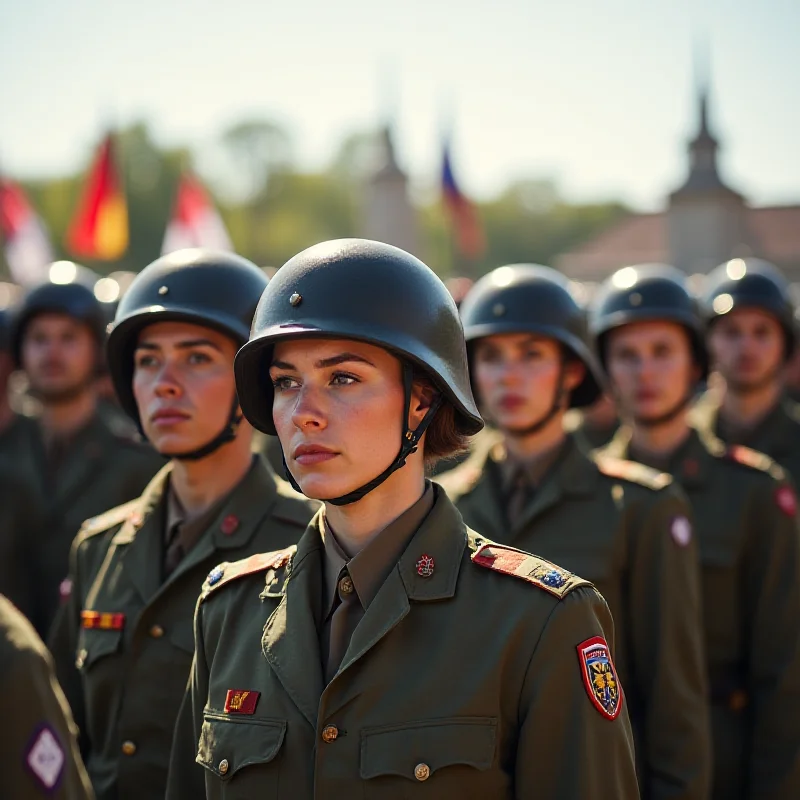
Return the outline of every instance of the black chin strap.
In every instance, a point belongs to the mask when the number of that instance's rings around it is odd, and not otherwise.
[[[551,407],[539,420],[524,428],[516,428],[512,430],[505,431],[506,435],[516,438],[524,438],[540,431],[562,410],[564,400],[566,394],[564,384],[564,363],[562,359],[559,366],[558,382]]]
[[[242,416],[239,412],[238,395],[234,393],[232,404],[228,419],[221,431],[207,443],[194,450],[178,453],[159,451],[160,455],[168,459],[173,459],[181,461],[196,461],[204,458],[215,452],[224,445],[235,440],[239,426],[242,420]]]
[[[338,506],[347,505],[358,501],[383,483],[396,471],[404,466],[409,455],[417,451],[419,441],[432,421],[442,402],[442,397],[437,395],[417,428],[412,431],[408,426],[408,420],[411,408],[413,377],[412,367],[404,363],[403,368],[404,400],[403,431],[400,449],[396,458],[380,475],[357,489],[339,497],[321,500],[323,502]],[[289,470],[284,455],[283,461],[286,478],[295,490],[302,493],[301,489]]]

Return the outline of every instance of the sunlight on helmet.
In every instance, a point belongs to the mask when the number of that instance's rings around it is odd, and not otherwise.
[[[729,294],[725,293],[714,298],[712,306],[715,313],[720,315],[728,313],[733,307],[733,297]]]
[[[626,267],[617,271],[612,278],[612,283],[616,288],[623,289],[627,289],[632,287],[637,283],[638,277],[637,270],[633,267]]]
[[[739,280],[745,276],[747,268],[744,259],[738,258],[729,261],[726,266],[726,275],[732,280]]]
[[[49,278],[51,283],[62,285],[72,284],[76,279],[77,275],[77,266],[73,261],[55,261],[50,267],[49,272]]]
[[[495,286],[504,287],[510,286],[514,279],[514,271],[512,267],[505,266],[507,267],[501,267],[495,270],[492,275],[492,282]]]
[[[112,303],[120,298],[121,288],[118,282],[112,278],[106,277],[98,280],[95,284],[93,292],[96,298],[99,302],[108,303]]]

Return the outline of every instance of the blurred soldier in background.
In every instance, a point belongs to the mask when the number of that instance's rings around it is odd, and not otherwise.
[[[41,413],[32,425],[25,425],[25,435],[17,435],[7,451],[18,473],[37,492],[44,522],[43,534],[34,546],[35,599],[34,624],[41,633],[46,632],[58,607],[60,591],[67,591],[66,578],[70,544],[83,520],[102,511],[110,505],[136,498],[163,461],[149,447],[131,439],[127,432],[113,429],[98,413],[95,383],[105,335],[105,321],[99,304],[90,289],[80,283],[46,284],[36,287],[20,302],[11,334],[11,347],[16,365],[25,369],[32,395],[41,403]]]
[[[699,401],[692,415],[697,425],[711,430],[725,442],[745,445],[771,456],[789,472],[796,485],[800,485],[800,414],[792,401],[787,400],[784,394],[784,371],[795,350],[795,329],[794,310],[787,281],[774,265],[759,259],[733,259],[714,270],[709,277],[703,305],[708,325],[707,339],[713,365],[723,380]]]
[[[718,800],[776,800],[800,796],[800,540],[797,535],[796,498],[782,468],[765,455],[740,446],[727,446],[707,431],[699,433],[688,426],[687,410],[699,381],[708,373],[702,322],[680,271],[661,264],[620,269],[604,284],[591,314],[591,329],[626,423],[603,452],[616,457],[630,458],[673,474],[687,492],[693,511],[702,568],[704,622],[710,689],[714,755],[713,797]],[[679,544],[689,545],[692,532],[676,527],[672,532]]]
[[[3,746],[0,750],[0,766],[2,797],[11,800],[34,800],[38,798],[51,798],[55,800],[91,800],[94,796],[77,746],[77,730],[64,695],[54,676],[52,660],[43,643],[30,624],[5,596],[0,595],[0,718],[4,721]]]
[[[108,343],[109,369],[123,409],[169,462],[148,485],[141,497],[86,522],[72,548],[70,571],[73,590],[58,619],[50,641],[61,680],[82,733],[82,750],[99,800],[161,800],[164,796],[173,727],[190,671],[193,648],[193,611],[204,578],[217,563],[289,546],[298,540],[315,510],[251,452],[251,427],[241,416],[234,383],[233,360],[238,349],[249,337],[251,320],[267,279],[252,263],[233,255],[193,249],[173,252],[143,269],[122,301]]]
[[[484,414],[499,432],[480,436],[467,463],[438,478],[469,526],[492,539],[539,555],[591,580],[605,597],[615,619],[615,660],[618,666],[636,740],[642,797],[706,799],[710,783],[711,755],[698,562],[686,498],[669,477],[637,464],[609,458],[595,460],[583,453],[562,426],[567,407],[582,408],[596,402],[601,393],[600,370],[585,340],[585,317],[561,275],[546,266],[518,265],[496,269],[476,284],[461,307],[473,386]]]

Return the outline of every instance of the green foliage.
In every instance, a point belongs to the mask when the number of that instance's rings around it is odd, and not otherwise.
[[[342,142],[328,169],[313,173],[298,171],[291,163],[291,136],[279,125],[269,120],[251,119],[231,127],[220,138],[221,150],[229,159],[223,174],[207,182],[237,250],[260,265],[278,266],[300,250],[322,240],[360,234],[360,184],[370,170],[375,151],[375,132],[354,132]],[[618,202],[573,205],[560,198],[554,185],[547,181],[518,181],[494,199],[478,204],[478,213],[486,233],[487,251],[476,263],[466,262],[455,252],[448,220],[438,199],[418,208],[423,257],[443,276],[466,274],[476,277],[501,264],[532,261],[551,265],[555,256],[587,240],[629,212]],[[146,124],[137,122],[117,134],[117,151],[127,194],[131,241],[126,255],[116,263],[86,264],[101,274],[123,269],[139,270],[158,257],[181,170],[192,164],[188,149],[162,150],[153,140]],[[59,256],[70,257],[63,242],[93,155],[89,153],[80,174],[22,183],[48,227]]]

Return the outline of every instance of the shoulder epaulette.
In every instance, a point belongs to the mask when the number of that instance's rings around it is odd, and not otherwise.
[[[472,534],[470,537],[472,546],[476,547],[470,556],[473,564],[501,573],[522,579],[562,600],[568,593],[580,586],[592,585],[590,582],[573,574],[550,562],[529,553],[489,541],[482,537]]]
[[[138,506],[140,499],[137,499],[116,507],[97,516],[87,519],[82,525],[78,533],[84,537],[95,535],[111,529],[113,527],[120,525],[128,519]]]
[[[285,567],[297,550],[297,546],[293,545],[283,550],[256,554],[244,559],[233,562],[224,562],[215,567],[208,575],[202,587],[201,599],[205,599],[209,594],[236,579],[260,572],[272,569],[279,569]]]
[[[725,451],[725,456],[735,462],[757,470],[775,475],[776,469],[781,470],[771,457],[763,453],[741,445],[729,445]]]
[[[622,479],[639,484],[654,490],[661,490],[672,483],[672,476],[668,474],[639,463],[598,453],[594,453],[593,459],[601,473],[613,478]]]

